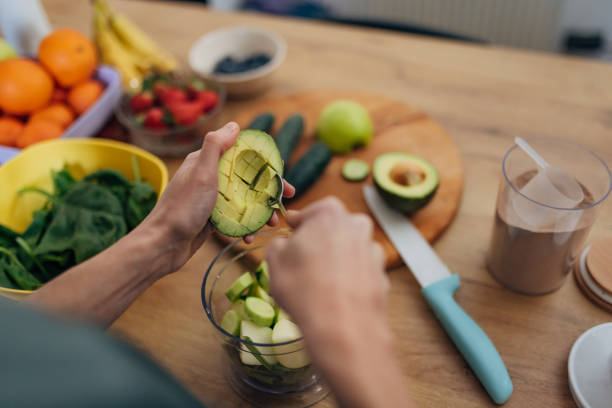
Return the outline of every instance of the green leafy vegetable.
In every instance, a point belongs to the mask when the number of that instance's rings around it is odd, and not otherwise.
[[[69,250],[73,251],[77,263],[82,262],[105,249],[126,234],[127,230],[120,201],[111,192],[98,185],[84,182],[76,184],[61,198],[54,202],[54,216],[34,253],[35,255],[59,253]]]
[[[78,182],[66,168],[56,171],[51,171],[53,186],[53,193],[34,187],[28,187],[21,190],[19,194],[36,193],[44,195],[47,199],[43,207],[34,212],[32,222],[22,235],[0,224],[0,286],[30,290],[35,289],[71,267],[90,258],[110,246],[139,224],[148,214],[156,204],[157,194],[150,184],[140,179],[140,172],[135,157],[133,161],[135,181],[131,182],[122,174],[114,170],[106,169],[94,172]]]
[[[273,365],[267,362],[262,356],[258,349],[253,345],[247,343],[243,343],[248,349],[261,364],[267,369],[271,371],[275,370],[274,369]],[[252,342],[251,338],[247,336],[243,339],[250,342]]]
[[[14,253],[4,248],[0,248],[0,267],[4,272],[19,288],[27,290],[34,290],[41,286],[41,282],[30,273],[22,264]]]

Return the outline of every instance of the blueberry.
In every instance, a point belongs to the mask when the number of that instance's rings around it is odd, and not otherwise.
[[[258,53],[241,60],[236,60],[230,56],[227,56],[215,64],[214,73],[228,74],[239,73],[256,69],[268,63],[272,59],[267,55],[262,53]]]

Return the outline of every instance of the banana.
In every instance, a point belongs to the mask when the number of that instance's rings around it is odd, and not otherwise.
[[[109,21],[112,28],[116,34],[128,48],[145,61],[147,61],[155,68],[161,71],[168,71],[175,70],[178,64],[175,58],[168,52],[159,46],[144,32],[130,20],[120,13],[111,13]]]
[[[94,5],[94,35],[95,41],[98,47],[101,59],[105,63],[113,66],[120,72],[124,88],[135,91],[139,90],[142,83],[142,74],[139,68],[151,68],[136,61],[138,61],[134,55],[130,53],[117,37],[111,28],[108,23],[108,10],[105,4],[100,1],[96,1]]]

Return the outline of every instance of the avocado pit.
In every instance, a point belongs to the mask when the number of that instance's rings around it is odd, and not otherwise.
[[[416,163],[412,161],[405,161],[403,162],[399,162],[391,169],[390,176],[393,181],[398,184],[404,186],[412,186],[420,183],[424,181],[426,176],[425,172],[421,166]]]

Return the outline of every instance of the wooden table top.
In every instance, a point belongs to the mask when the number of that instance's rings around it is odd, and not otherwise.
[[[466,174],[464,195],[458,216],[434,247],[442,258],[464,281],[455,298],[492,339],[506,363],[515,388],[507,407],[573,407],[567,380],[567,359],[572,344],[586,328],[612,320],[612,316],[585,299],[571,276],[560,290],[547,296],[527,297],[505,290],[486,272],[485,257],[492,225],[502,157],[515,136],[554,136],[585,143],[612,165],[612,66],[591,61],[490,46],[474,45],[381,31],[251,14],[216,14],[199,5],[145,1],[109,1],[113,7],[122,11],[186,63],[189,47],[199,36],[212,29],[233,24],[261,25],[282,34],[289,44],[288,54],[268,95],[290,93],[310,89],[343,89],[379,92],[419,107],[444,125],[462,151]],[[231,392],[220,371],[219,346],[200,303],[200,286],[206,266],[221,247],[210,240],[183,269],[152,286],[116,323],[112,329],[141,347],[203,400],[221,407],[248,406]],[[419,285],[404,266],[388,272],[392,283],[387,316],[397,338],[398,358],[417,406],[433,407],[468,407],[492,405],[491,401],[432,314],[420,293]],[[87,1],[46,0],[45,4],[53,27],[70,26],[90,33],[91,12]],[[612,235],[612,205],[606,203],[589,239]],[[232,102],[225,111],[227,121],[240,109],[241,104]],[[166,161],[172,174],[181,161]],[[330,397],[316,406],[335,406]]]

